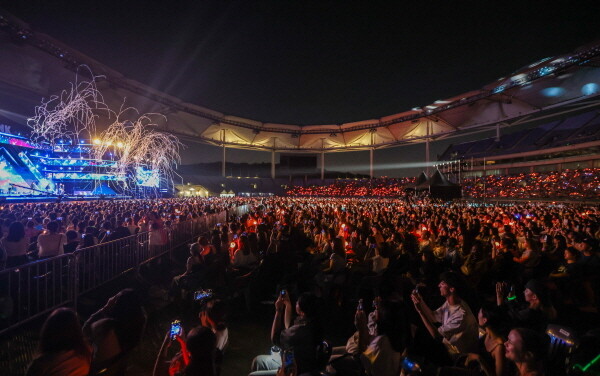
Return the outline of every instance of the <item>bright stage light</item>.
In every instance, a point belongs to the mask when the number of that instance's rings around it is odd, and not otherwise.
[[[598,84],[594,83],[588,83],[584,85],[583,85],[581,89],[582,94],[587,95],[592,95],[597,93],[600,91],[600,87]]]
[[[93,142],[95,145],[99,145],[101,144],[101,140],[97,138],[93,140]]]
[[[118,148],[123,148],[124,146],[125,145],[121,142],[118,142],[117,145]]]
[[[540,92],[543,96],[550,97],[558,97],[564,94],[566,90],[560,87],[549,87],[544,89]]]

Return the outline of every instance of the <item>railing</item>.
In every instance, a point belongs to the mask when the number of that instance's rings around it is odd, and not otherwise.
[[[78,250],[73,253],[34,262],[0,271],[0,335],[29,321],[44,315],[61,306],[68,306],[76,307],[78,297],[130,271],[137,270],[140,266],[166,254],[179,247],[195,240],[198,235],[210,231],[217,223],[226,221],[226,211],[201,217],[194,220],[178,223],[163,232],[152,233],[145,232]]]

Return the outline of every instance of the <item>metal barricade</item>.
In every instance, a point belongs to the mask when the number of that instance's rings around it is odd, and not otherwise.
[[[1,333],[47,313],[60,306],[73,302],[74,296],[74,287],[72,283],[73,275],[73,255],[63,255],[0,271],[0,299],[3,304],[5,327],[0,332]]]
[[[221,212],[178,223],[164,230],[164,236],[152,239],[149,231],[79,250],[73,253],[34,262],[0,271],[0,335],[40,316],[44,315],[61,306],[70,305],[75,307],[79,296],[111,281],[130,271],[138,269],[140,265],[147,263],[195,240],[200,235],[208,233],[217,223],[225,221],[226,212]]]

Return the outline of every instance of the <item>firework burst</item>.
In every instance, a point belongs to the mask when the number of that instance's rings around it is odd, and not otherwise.
[[[39,143],[48,143],[53,147],[59,139],[67,143],[76,144],[80,138],[88,137],[94,134],[96,130],[96,122],[99,112],[106,111],[108,115],[110,111],[104,102],[103,98],[96,85],[96,80],[102,77],[93,75],[89,67],[81,65],[77,70],[75,82],[70,84],[70,89],[65,89],[58,95],[51,96],[35,108],[35,115],[27,121],[28,126],[32,129],[31,136],[32,141]],[[79,81],[81,70],[92,79]]]

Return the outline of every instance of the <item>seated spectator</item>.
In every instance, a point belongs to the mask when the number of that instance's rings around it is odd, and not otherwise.
[[[211,329],[216,338],[216,347],[215,362],[217,369],[217,374],[219,376],[225,350],[228,344],[228,329],[226,321],[227,315],[227,311],[226,304],[220,300],[211,300],[206,303],[204,308],[200,313],[199,317],[202,326]]]
[[[191,330],[186,337],[184,333],[180,336],[178,335],[172,338],[170,330],[166,335],[156,360],[153,375],[158,376],[218,376],[215,363],[216,342],[216,338],[213,332],[207,327],[200,326]],[[166,362],[168,350],[173,342],[179,343],[180,350],[170,361]]]
[[[68,230],[70,231],[67,231],[65,235],[66,235],[67,242],[64,246],[64,252],[67,253],[71,253],[75,251],[80,243],[77,232],[73,230]]]
[[[52,313],[45,322],[40,333],[40,343],[37,351],[37,355],[29,366],[26,375],[29,376],[54,375],[59,376],[87,376],[90,370],[91,353],[91,349],[85,340],[82,331],[77,315],[73,310],[65,308],[59,308]]]
[[[0,250],[3,250],[7,268],[21,265],[28,262],[27,253],[29,245],[29,241],[25,235],[25,228],[21,222],[12,222],[6,235],[6,236],[0,239]]]
[[[439,285],[440,295],[446,300],[444,304],[436,310],[432,311],[423,300],[421,296],[418,292],[414,291],[411,296],[416,310],[419,314],[426,328],[432,337],[441,340],[447,348],[450,353],[464,353],[475,352],[477,348],[478,330],[477,322],[467,303],[460,296],[463,284],[458,275],[453,272],[445,272],[440,277],[441,281]],[[437,328],[436,323],[442,324]]]
[[[385,302],[378,298],[374,302],[374,309],[367,317],[360,303],[355,315],[355,324],[357,331],[354,336],[349,339],[346,349],[349,350],[348,354],[353,356],[332,357],[331,365],[328,370],[333,374],[348,375],[359,375],[363,372],[370,376],[395,376],[399,374],[400,368],[401,353],[404,349],[401,342],[397,322],[397,318],[393,316],[392,312]]]
[[[136,293],[131,289],[125,289],[109,299],[105,306],[90,316],[83,326],[83,331],[92,344],[93,348],[93,355],[92,366],[93,370],[98,370],[116,363],[124,370],[126,366],[126,359],[132,349],[140,342],[146,323],[146,316]]]
[[[316,297],[308,293],[301,294],[295,306],[297,317],[292,325],[292,304],[287,292],[280,295],[275,304],[276,311],[272,326],[271,337],[273,344],[279,347],[284,351],[294,351],[298,375],[316,370],[316,349],[321,340],[321,334],[316,316]],[[271,370],[273,375],[277,374],[277,370],[282,364],[281,357],[269,355],[259,355],[252,362],[252,371]]]
[[[497,284],[496,292],[497,298],[497,305],[503,308],[513,322],[513,326],[526,327],[537,331],[541,333],[545,331],[548,322],[556,318],[556,311],[550,302],[548,292],[544,284],[536,280],[531,280],[525,285],[524,296],[526,305],[519,304],[516,300],[509,300],[505,299],[505,291],[506,287],[500,283]]]
[[[548,350],[548,337],[544,334],[525,328],[514,328],[508,335],[508,339],[505,344],[506,351],[505,353],[506,359],[515,364],[518,376],[538,376],[544,374],[544,361],[546,358]]]
[[[475,354],[472,353],[468,354],[465,367],[472,361],[478,361],[487,376],[504,376],[508,374],[506,364],[504,340],[501,334],[503,328],[501,316],[496,307],[488,304],[480,309],[478,315],[478,322],[480,327],[484,332],[479,341],[479,351]]]
[[[586,308],[594,308],[599,298],[598,293],[598,288],[600,288],[600,257],[598,254],[598,245],[596,240],[591,238],[585,238],[577,243],[577,247],[581,253],[581,256],[578,261],[583,275],[584,283],[584,290],[586,297],[585,301]]]
[[[251,250],[248,241],[248,236],[242,235],[239,239],[239,249],[235,252],[232,264],[232,266],[243,271],[248,271],[253,269],[258,266],[258,258]]]
[[[38,256],[40,259],[52,257],[64,254],[64,246],[67,242],[65,234],[59,233],[59,223],[55,221],[52,221],[47,224],[47,232],[38,236],[37,245],[38,243]]]

